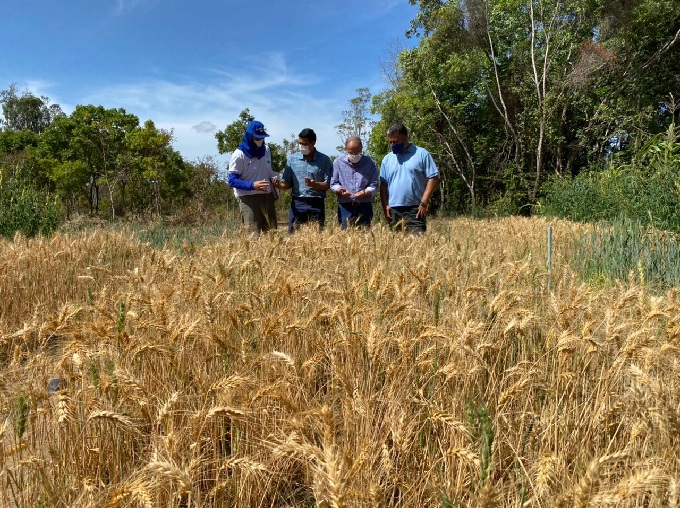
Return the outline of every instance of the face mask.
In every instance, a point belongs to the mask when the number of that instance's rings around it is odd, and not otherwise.
[[[308,155],[310,152],[310,147],[307,145],[303,145],[299,144],[299,148],[300,152],[304,155]]]
[[[403,152],[405,145],[405,143],[400,143],[396,144],[391,144],[391,149],[394,154],[398,154]]]
[[[264,142],[264,139],[253,139],[254,144],[258,147],[258,148],[262,146]]]
[[[360,153],[356,154],[347,154],[347,158],[350,163],[354,164],[358,163],[361,159],[362,158],[362,154]]]

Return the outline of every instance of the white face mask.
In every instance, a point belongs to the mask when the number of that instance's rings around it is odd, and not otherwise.
[[[260,139],[254,138],[253,140],[254,144],[258,147],[261,147],[263,145],[264,141],[264,139]]]
[[[347,158],[350,163],[354,164],[358,163],[361,159],[362,158],[362,154],[360,153],[356,154],[347,154]]]
[[[307,145],[305,145],[299,144],[299,148],[300,152],[304,155],[308,155],[310,152],[310,147]]]

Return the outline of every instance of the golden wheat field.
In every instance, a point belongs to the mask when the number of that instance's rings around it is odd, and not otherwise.
[[[370,231],[302,231],[290,237],[282,230],[256,240],[237,233],[189,250],[152,248],[128,231],[99,229],[32,240],[20,238],[0,243],[0,506],[5,507],[603,507],[676,507],[680,500],[680,295],[674,290],[658,297],[629,282],[595,288],[580,280],[569,268],[570,234],[582,225],[517,218],[494,221],[453,220],[437,222],[424,237],[403,236],[377,226]],[[548,294],[546,230],[554,227],[555,250]]]

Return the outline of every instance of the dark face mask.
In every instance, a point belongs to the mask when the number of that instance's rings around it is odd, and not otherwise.
[[[395,144],[391,144],[391,149],[394,154],[398,154],[403,152],[405,145],[406,144],[402,142],[402,143]]]

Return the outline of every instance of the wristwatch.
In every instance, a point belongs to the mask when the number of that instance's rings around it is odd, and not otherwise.
[[[428,203],[424,201],[421,201],[420,204],[420,206],[426,207],[427,208],[428,207]]]

